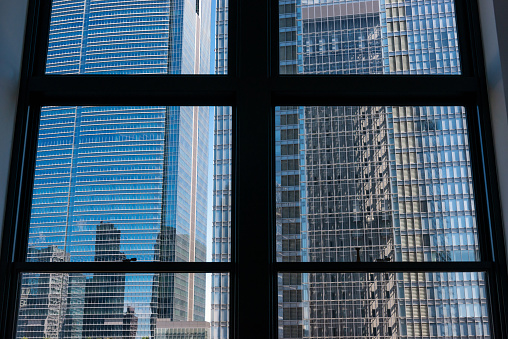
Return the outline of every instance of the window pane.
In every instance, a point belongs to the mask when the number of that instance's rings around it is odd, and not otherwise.
[[[225,253],[220,261],[229,261],[231,198],[231,117],[229,108],[191,107],[43,107],[41,113],[28,246],[27,261],[119,261],[135,258],[139,261],[167,261],[189,262],[212,261],[212,253]],[[59,259],[49,259],[56,250],[63,252]],[[209,229],[213,219],[217,228]],[[215,239],[212,247],[212,234]]]
[[[368,107],[276,107],[277,256],[279,261],[341,262],[364,261],[479,261],[479,249],[465,112],[463,107]]]
[[[279,0],[279,44],[280,74],[461,74],[454,6],[453,0],[434,0],[430,1],[416,0],[319,0]]]
[[[184,338],[207,339],[216,329],[212,322],[223,322],[227,326],[229,319],[229,309],[214,309],[210,312],[210,299],[220,297],[221,292],[209,293],[211,274],[197,273],[162,273],[148,274],[114,273],[23,273],[22,277],[20,302],[16,338],[35,338],[39,339],[54,338],[68,339],[73,338],[119,338],[123,339],[146,338]],[[223,274],[222,282],[229,283],[229,275]],[[62,251],[55,250],[54,256],[63,255]],[[229,300],[229,293],[224,292],[224,298]]]
[[[171,1],[149,0],[128,1],[82,0],[53,0],[46,73],[51,74],[214,74],[213,61],[214,42],[223,55],[227,46],[227,11],[217,11],[218,26],[216,39],[214,40],[215,20],[212,16],[212,0],[188,1]]]
[[[491,338],[486,292],[485,273],[401,273],[282,273],[278,275],[278,308],[279,338],[397,338],[401,337],[420,338],[436,337],[477,338]]]

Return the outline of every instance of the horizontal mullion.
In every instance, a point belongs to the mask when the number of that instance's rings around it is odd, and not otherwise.
[[[222,273],[232,272],[234,267],[233,263],[227,262],[21,262],[13,264],[14,270],[19,273],[29,272],[38,273],[53,273],[57,272],[74,273],[98,273],[105,272],[128,273]]]
[[[350,273],[369,272],[481,272],[491,270],[493,266],[491,262],[338,262],[334,263],[330,262],[290,262],[277,262],[274,269],[279,272],[308,273],[337,273],[346,272]]]
[[[384,92],[396,89],[405,92],[411,91],[434,92],[442,91],[451,93],[464,91],[473,92],[478,90],[478,80],[474,77],[470,77],[458,75],[280,75],[271,79],[272,90],[283,90],[288,88],[305,89],[313,92],[340,89],[347,91],[376,92]]]
[[[444,97],[440,95],[430,95],[425,97],[419,96],[415,96],[391,94],[378,95],[376,94],[366,97],[362,95],[350,95],[342,93],[337,95],[327,94],[311,96],[303,92],[281,93],[276,92],[273,96],[272,102],[274,106],[368,106],[467,106],[477,99],[475,93],[471,93],[454,96],[448,96]]]
[[[268,91],[274,105],[351,105],[355,104],[396,105],[463,105],[475,101],[478,89],[477,79],[473,77],[436,75],[430,76],[364,75],[310,75],[278,76],[270,79],[250,77],[244,79],[218,75],[69,75],[49,75],[31,78],[29,85],[30,103],[40,105],[179,105],[195,106],[199,105],[216,106],[234,105],[237,95],[242,95],[242,91],[252,88],[253,81],[264,85],[256,87],[258,91]]]
[[[95,75],[79,75],[75,76],[63,75],[50,75],[31,78],[29,82],[29,100],[32,105],[156,105],[165,106],[169,105],[178,106],[228,106],[233,104],[235,97],[235,81],[231,77],[216,75],[168,75],[164,76],[158,75],[127,75],[123,76]]]
[[[472,77],[456,76],[419,76],[364,75],[328,76],[303,75],[299,76],[280,76],[272,81],[272,104],[279,106],[293,105],[302,106],[325,105],[381,105],[385,106],[398,105],[466,105],[476,100],[478,85],[477,79]]]
[[[299,76],[280,76],[272,80],[272,104],[277,105],[356,105],[360,104],[385,105],[463,105],[475,102],[478,90],[478,81],[475,77],[453,76],[420,76],[362,75],[332,76],[301,75]]]

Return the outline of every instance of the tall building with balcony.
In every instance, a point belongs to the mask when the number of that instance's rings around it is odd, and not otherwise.
[[[75,107],[42,107],[41,114],[30,226],[28,260],[38,261],[37,250],[51,247],[66,253],[68,261],[110,261],[113,252],[121,253],[121,257],[141,261],[206,261],[206,225],[208,162],[208,107],[79,106]],[[53,0],[46,73],[63,75],[108,74],[209,74],[211,1],[207,0],[150,0],[113,2],[102,0]],[[106,281],[101,274],[87,274],[84,294],[82,277],[77,277],[69,287],[70,293],[79,293],[68,308],[62,307],[59,311],[63,319],[68,309],[71,315],[60,337],[54,332],[50,337],[70,338],[97,330],[96,323],[80,318],[79,312],[87,313],[95,302],[94,319],[106,320],[114,312],[119,331],[124,327],[124,314],[137,321],[136,337],[154,336],[157,319],[176,321],[205,321],[205,280],[202,275],[186,274],[127,275]],[[124,289],[124,294],[130,297],[128,305],[119,299],[113,306],[90,297],[97,283],[105,290]],[[26,336],[24,326],[20,323],[17,337]],[[144,293],[136,293],[138,286],[145,286]]]

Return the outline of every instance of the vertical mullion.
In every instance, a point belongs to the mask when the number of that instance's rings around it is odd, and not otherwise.
[[[269,242],[270,250],[270,257],[271,267],[270,272],[271,294],[271,313],[269,325],[271,330],[271,338],[276,339],[278,338],[278,271],[276,270],[277,260],[276,256],[277,240],[277,231],[276,224],[277,220],[276,211],[276,187],[275,180],[276,176],[275,131],[275,106],[270,107],[270,113],[269,120],[270,126],[268,134],[270,151],[267,158],[270,162],[270,172],[269,177],[270,197],[271,197],[269,209],[270,225],[269,223],[270,238]],[[278,63],[276,67],[272,69],[276,75],[279,71]],[[273,41],[275,36],[273,33],[272,38],[272,52],[274,47]],[[278,29],[274,29],[279,25],[272,25],[272,29],[278,32]],[[276,4],[279,0],[273,0]],[[278,51],[278,45],[274,48]],[[272,62],[274,57],[272,53]],[[272,15],[272,23],[274,22]],[[278,24],[278,17],[276,21]],[[276,60],[278,62],[278,56]]]
[[[237,182],[237,163],[236,159],[237,151],[237,106],[231,107],[232,118],[232,126],[231,130],[232,136],[231,186],[231,200],[230,237],[231,241],[230,258],[233,270],[229,274],[229,330],[229,338],[234,339],[239,337],[237,333],[238,329],[238,314],[237,310],[238,290],[238,227],[237,207],[238,205]]]
[[[468,0],[454,0],[455,11],[456,31],[458,37],[461,72],[462,76],[471,76],[475,75],[474,69],[472,66],[472,36],[470,30],[470,21],[468,17]]]
[[[269,75],[269,8],[270,0],[264,0],[253,5],[246,1],[238,2],[237,33],[237,60],[238,74],[236,123],[237,133],[236,163],[237,167],[235,175],[237,223],[236,266],[237,279],[236,320],[235,338],[250,339],[271,338],[270,321],[272,317],[271,306],[271,269],[272,259],[270,205],[270,137],[271,101],[268,83]]]
[[[275,167],[276,162],[275,149],[275,107],[271,105],[269,119],[270,127],[267,134],[269,138],[269,145],[270,149],[268,158],[270,162],[269,187],[271,188],[270,195],[271,199],[269,209],[269,220],[270,244],[270,262],[274,264],[271,266],[270,273],[271,294],[270,307],[271,313],[269,321],[270,330],[270,336],[274,339],[278,338],[278,273],[275,268],[276,256],[276,243],[277,239],[276,228],[276,200],[275,177],[276,170]],[[270,79],[278,78],[280,74],[279,35],[279,0],[269,0],[269,26],[270,28],[268,46],[269,46],[268,54],[269,70]]]
[[[467,0],[467,11],[464,15],[469,23],[470,56],[472,61],[472,75],[476,76],[479,82],[477,99],[475,109],[469,113],[474,116],[476,132],[478,136],[477,144],[479,145],[475,157],[479,166],[478,180],[474,180],[475,184],[480,180],[483,189],[480,193],[487,204],[481,206],[488,215],[487,223],[479,225],[480,231],[485,235],[484,246],[489,246],[483,251],[488,251],[489,257],[481,259],[493,261],[493,268],[489,273],[487,279],[490,308],[490,319],[494,330],[493,337],[508,337],[508,324],[504,320],[508,312],[508,292],[506,288],[508,284],[506,249],[501,208],[497,176],[497,169],[493,145],[493,141],[485,71],[485,64],[480,26],[479,12],[477,0]]]
[[[49,40],[50,30],[51,14],[52,4],[52,0],[41,0],[37,2],[39,3],[38,17],[36,29],[37,29],[36,35],[35,48],[35,55],[32,73],[33,76],[39,76],[44,75],[46,67],[47,56]]]
[[[238,147],[237,132],[237,108],[234,104],[231,108],[231,134],[232,141],[231,170],[231,195],[230,240],[231,238],[230,258],[233,268],[229,275],[229,325],[228,334],[231,339],[239,338],[238,331],[239,314],[238,309],[239,292],[238,285],[239,278],[238,269],[238,233],[239,225],[237,212],[239,203],[238,204],[237,181],[237,151]],[[231,78],[236,78],[238,73],[238,63],[237,59],[238,53],[238,46],[239,4],[240,0],[222,0],[227,2],[228,6],[227,23],[228,23],[227,40],[227,76]]]
[[[228,25],[227,56],[227,75],[230,77],[236,77],[238,70],[238,64],[237,59],[238,51],[237,51],[239,43],[238,38],[238,2],[241,0],[215,0],[218,1],[228,1],[228,14],[227,21]]]
[[[37,148],[37,142],[39,130],[39,124],[41,107],[27,107],[27,122],[24,143],[24,158],[21,169],[22,173],[20,177],[22,182],[21,192],[19,200],[16,220],[15,225],[16,232],[15,245],[13,256],[14,261],[24,261],[26,257],[31,209],[32,194]],[[44,74],[46,66],[48,42],[49,42],[49,32],[51,16],[51,0],[43,0],[37,2],[39,5],[36,16],[35,25],[35,47],[33,50],[34,54],[30,72],[25,76],[29,79],[33,76],[40,76]]]
[[[494,337],[508,337],[508,325],[504,319],[508,313],[508,293],[505,288],[508,284],[507,265],[504,238],[503,222],[501,214],[495,157],[492,142],[491,124],[486,91],[482,84],[478,98],[478,105],[473,106],[468,109],[468,125],[474,126],[474,130],[470,127],[470,134],[474,134],[475,139],[471,140],[470,151],[472,162],[475,201],[480,198],[482,202],[476,202],[478,219],[478,231],[480,238],[480,252],[482,256],[482,261],[493,261],[493,267],[489,272],[487,279],[490,314],[489,319],[494,330]]]
[[[483,161],[483,147],[481,137],[480,124],[478,112],[478,108],[474,102],[465,107],[466,113],[467,131],[469,142],[469,151],[471,159],[471,167],[473,182],[473,187],[474,201],[476,213],[476,220],[479,242],[480,261],[492,261],[493,257],[493,251],[491,239],[490,223],[489,202],[487,198],[487,189]]]
[[[466,106],[466,111],[467,127],[469,143],[469,151],[471,159],[471,168],[472,172],[474,201],[476,213],[476,221],[480,252],[480,261],[493,261],[494,255],[492,225],[492,220],[490,210],[490,203],[488,197],[488,190],[486,177],[487,173],[484,164],[484,145],[482,135],[479,107],[473,102]],[[489,309],[489,320],[494,336],[501,332],[501,322],[499,316],[500,305],[497,297],[498,293],[497,289],[495,268],[485,272],[487,291],[487,297]]]
[[[270,65],[270,74],[272,78],[276,77],[280,74],[279,69],[280,71],[279,63],[280,65],[279,54],[279,0],[270,0],[270,11],[269,15],[270,19],[270,25],[271,31],[269,44],[270,48],[268,57]]]
[[[0,267],[2,272],[0,279],[0,302],[4,306],[1,312],[0,323],[0,337],[5,338],[14,337],[16,328],[20,275],[15,272],[13,262],[26,260],[27,237],[30,217],[31,196],[32,192],[40,111],[40,107],[29,108],[28,103],[29,94],[28,85],[31,76],[44,74],[49,36],[51,5],[51,0],[30,0],[28,6],[22,67],[13,144],[10,170],[9,174],[10,178],[4,220],[1,263]]]
[[[13,214],[10,224],[4,224],[4,227],[11,227],[14,233],[12,239],[14,245],[12,254],[9,258],[16,262],[21,262],[26,260],[31,210],[31,205],[35,167],[37,144],[37,138],[39,130],[40,106],[28,108],[26,112],[25,129],[23,135],[23,149],[20,156],[24,159],[20,162],[18,185],[17,199],[14,201]],[[14,263],[10,262],[10,267],[6,275],[5,287],[9,291],[4,291],[7,304],[6,329],[5,338],[14,337],[16,328],[19,303],[19,290],[21,283],[21,275],[13,269]]]

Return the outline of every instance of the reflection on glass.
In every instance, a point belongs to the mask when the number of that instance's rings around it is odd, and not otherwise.
[[[485,273],[408,273],[285,273],[279,274],[278,310],[279,338],[426,338],[431,337],[490,338],[489,313],[486,301]]]
[[[460,74],[460,67],[455,19],[454,0],[436,0],[432,1],[412,0],[279,0],[279,54],[281,74]]]
[[[218,146],[211,140],[209,125],[211,109],[207,107],[42,107],[35,173],[27,260],[41,262],[40,252],[54,247],[64,252],[60,261],[120,261],[134,258],[139,261],[211,261],[206,250],[211,250],[211,239],[207,239],[207,221],[211,212],[208,193],[213,173],[211,159]],[[221,182],[226,190],[229,186],[230,178],[225,177]],[[226,210],[230,203],[227,194],[222,203]],[[220,145],[229,147],[230,138],[224,138]],[[225,163],[231,155],[224,150]]]
[[[36,262],[119,262],[128,260],[178,262],[230,261],[230,250],[231,114],[229,107],[113,107],[42,107],[41,112],[28,245],[27,261]],[[30,294],[47,293],[29,289],[31,285],[42,284],[46,291],[72,294],[70,284],[74,276],[84,281],[81,288],[92,291],[82,303],[100,304],[106,310],[95,313],[96,306],[91,306],[83,312],[91,312],[89,324],[73,332],[62,327],[63,315],[35,320],[20,310],[19,338],[82,338],[71,333],[83,333],[83,338],[121,338],[117,323],[103,327],[93,324],[115,322],[130,306],[114,298],[116,291],[124,292],[124,285],[141,286],[135,302],[147,303],[136,311],[140,327],[143,319],[145,328],[132,338],[154,337],[159,320],[200,321],[205,312],[212,310],[205,339],[220,330],[227,334],[229,324],[225,315],[228,311],[229,275],[211,273],[205,285],[204,275],[159,273],[151,275],[117,274],[72,275],[56,274],[23,275],[23,288],[29,294],[21,299],[22,305],[28,302]],[[35,307],[49,308],[39,303],[56,304],[66,307],[61,297],[35,296]],[[118,305],[118,312],[109,310],[105,304]],[[190,334],[177,326],[166,324],[170,328]],[[45,329],[29,329],[36,323]],[[208,226],[213,220],[213,238]],[[212,296],[211,305],[204,300]],[[81,302],[71,298],[67,303]],[[53,314],[51,309],[41,313]]]
[[[232,175],[232,112],[231,107],[215,107],[215,116],[214,176],[213,199],[213,203],[212,234],[213,238],[212,249],[212,262],[227,262],[231,261],[231,227],[232,223],[231,216],[231,201],[232,193],[231,189]],[[227,276],[222,273],[212,273],[211,292],[213,296],[211,305],[213,315],[216,312],[229,312],[229,300],[218,295],[229,295],[229,286],[223,282]],[[212,339],[224,339],[229,338],[229,322],[220,317],[212,317]]]
[[[226,262],[231,261],[231,193],[232,171],[232,132],[233,124],[231,107],[215,107],[215,142],[214,165],[213,212],[212,232],[213,236],[212,253],[212,262]],[[216,0],[215,74],[228,74],[228,0]],[[215,316],[211,323],[213,339],[229,339],[229,322]],[[212,277],[211,289],[214,296],[218,293],[229,295],[229,286],[223,284],[224,275],[216,273]],[[214,298],[212,300],[212,312],[226,312],[229,308],[229,301],[224,298]]]
[[[22,275],[22,281],[16,338],[59,338],[63,339],[78,338],[119,338],[123,339],[146,338],[182,338],[207,339],[211,337],[210,318],[227,321],[229,316],[227,310],[218,310],[210,314],[206,309],[205,284],[212,274],[184,273],[134,274],[126,273],[26,273]],[[52,247],[39,254],[53,261],[61,260],[64,253],[56,247]],[[230,277],[225,273],[222,283],[228,286]],[[228,301],[229,295],[225,292],[219,296]],[[195,281],[195,288],[190,288],[190,281]]]
[[[212,22],[212,0],[190,1],[169,1],[153,0],[131,1],[83,0],[52,0],[52,7],[47,65],[46,72],[50,74],[210,74],[210,61]]]
[[[465,111],[462,107],[368,107],[277,107],[276,112],[277,247],[278,261],[322,261],[327,262],[380,261],[479,261],[479,248],[473,194]]]

